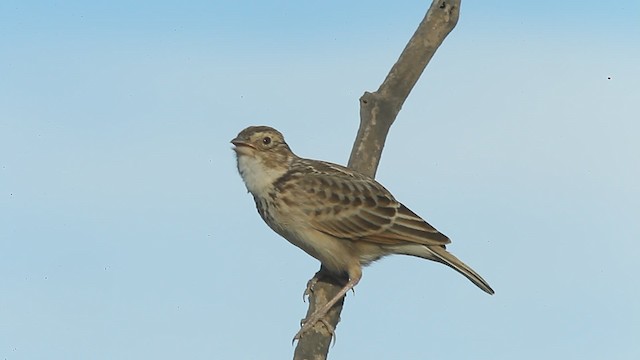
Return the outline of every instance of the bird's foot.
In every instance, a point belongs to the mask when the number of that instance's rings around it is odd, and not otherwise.
[[[302,323],[301,329],[295,334],[293,341],[300,340],[304,333],[314,327],[316,323],[320,321],[324,324],[330,335],[334,335],[334,328],[325,318],[333,306],[341,300],[346,294],[350,290],[357,285],[361,277],[360,267],[356,270],[344,286],[325,304],[318,309],[315,310],[313,314],[309,315]],[[318,277],[318,272],[311,281],[307,284],[307,288],[312,290],[313,287],[318,280],[313,280]]]
[[[317,282],[319,281],[318,274],[316,273],[307,283],[306,288],[303,294],[303,302],[306,302],[305,297],[308,298],[312,295],[313,289]]]
[[[335,328],[325,319],[326,311],[321,311],[325,309],[320,309],[320,311],[317,311],[313,314],[307,318],[301,320],[301,328],[296,334],[293,339],[293,342],[300,340],[303,334],[315,326],[315,324],[319,322],[323,324],[326,329],[333,338],[334,345],[335,343]]]

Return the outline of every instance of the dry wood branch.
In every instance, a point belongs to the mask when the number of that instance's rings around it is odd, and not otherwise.
[[[365,92],[360,99],[360,126],[350,157],[348,166],[370,176],[375,176],[388,131],[395,120],[404,102],[437,49],[455,26],[459,18],[460,0],[435,0],[431,5],[426,15],[378,90],[374,92]],[[300,339],[295,349],[294,360],[310,359],[319,360],[326,358],[333,334],[322,323],[318,323]],[[343,279],[336,280],[326,276],[322,269],[313,276],[318,279],[309,297],[309,306],[307,317],[339,292]],[[335,329],[339,321],[344,299],[332,308],[326,319],[328,324]]]
[[[376,173],[380,158],[388,132],[408,95],[438,48],[457,23],[459,17],[460,1],[435,0],[432,4],[426,15],[378,90],[372,93],[366,91],[360,99],[360,110],[361,124],[349,160],[350,167],[373,177]]]

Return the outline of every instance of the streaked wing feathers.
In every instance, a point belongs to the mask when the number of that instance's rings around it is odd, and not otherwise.
[[[317,230],[339,238],[372,242],[384,245],[396,245],[403,242],[417,243],[427,245],[444,245],[451,242],[446,236],[439,232],[416,214],[394,199],[390,193],[378,183],[360,174],[338,165],[321,162],[320,171],[314,160],[313,173],[307,168],[303,171],[291,173],[289,177],[280,183],[281,194],[291,202],[295,199],[296,205],[301,206],[304,212],[309,218],[309,223]]]
[[[440,232],[402,204],[398,202],[399,206],[394,217],[392,225],[384,231],[367,237],[367,240],[374,242],[396,244],[400,240],[427,245],[444,245],[450,243],[450,239]]]

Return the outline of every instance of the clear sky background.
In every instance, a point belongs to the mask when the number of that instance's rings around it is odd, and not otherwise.
[[[0,2],[0,359],[288,359],[293,355],[292,339],[307,308],[301,293],[319,263],[266,228],[237,173],[229,140],[247,125],[271,125],[282,131],[296,154],[345,164],[358,126],[358,98],[363,92],[377,89],[429,6],[428,1],[102,1],[4,1]],[[640,143],[640,2],[628,1],[463,1],[460,23],[436,54],[392,127],[377,177],[400,200],[454,240],[450,250],[481,273],[497,292],[490,297],[449,268],[419,259],[395,256],[368,267],[355,295],[349,293],[330,357],[339,359],[640,359]]]

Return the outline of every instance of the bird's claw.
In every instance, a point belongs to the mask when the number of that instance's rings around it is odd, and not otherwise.
[[[306,288],[303,294],[303,302],[307,302],[306,301],[305,297],[308,298],[311,296],[314,287],[319,280],[316,273],[307,283]]]
[[[332,346],[335,345],[336,339],[335,333],[335,329],[326,319],[322,317],[313,321],[313,316],[310,317],[312,318],[308,320],[303,318],[300,323],[301,323],[301,328],[296,334],[292,340],[292,345],[297,339],[298,341],[302,338],[303,334],[309,330],[318,322],[322,323],[333,339]]]

